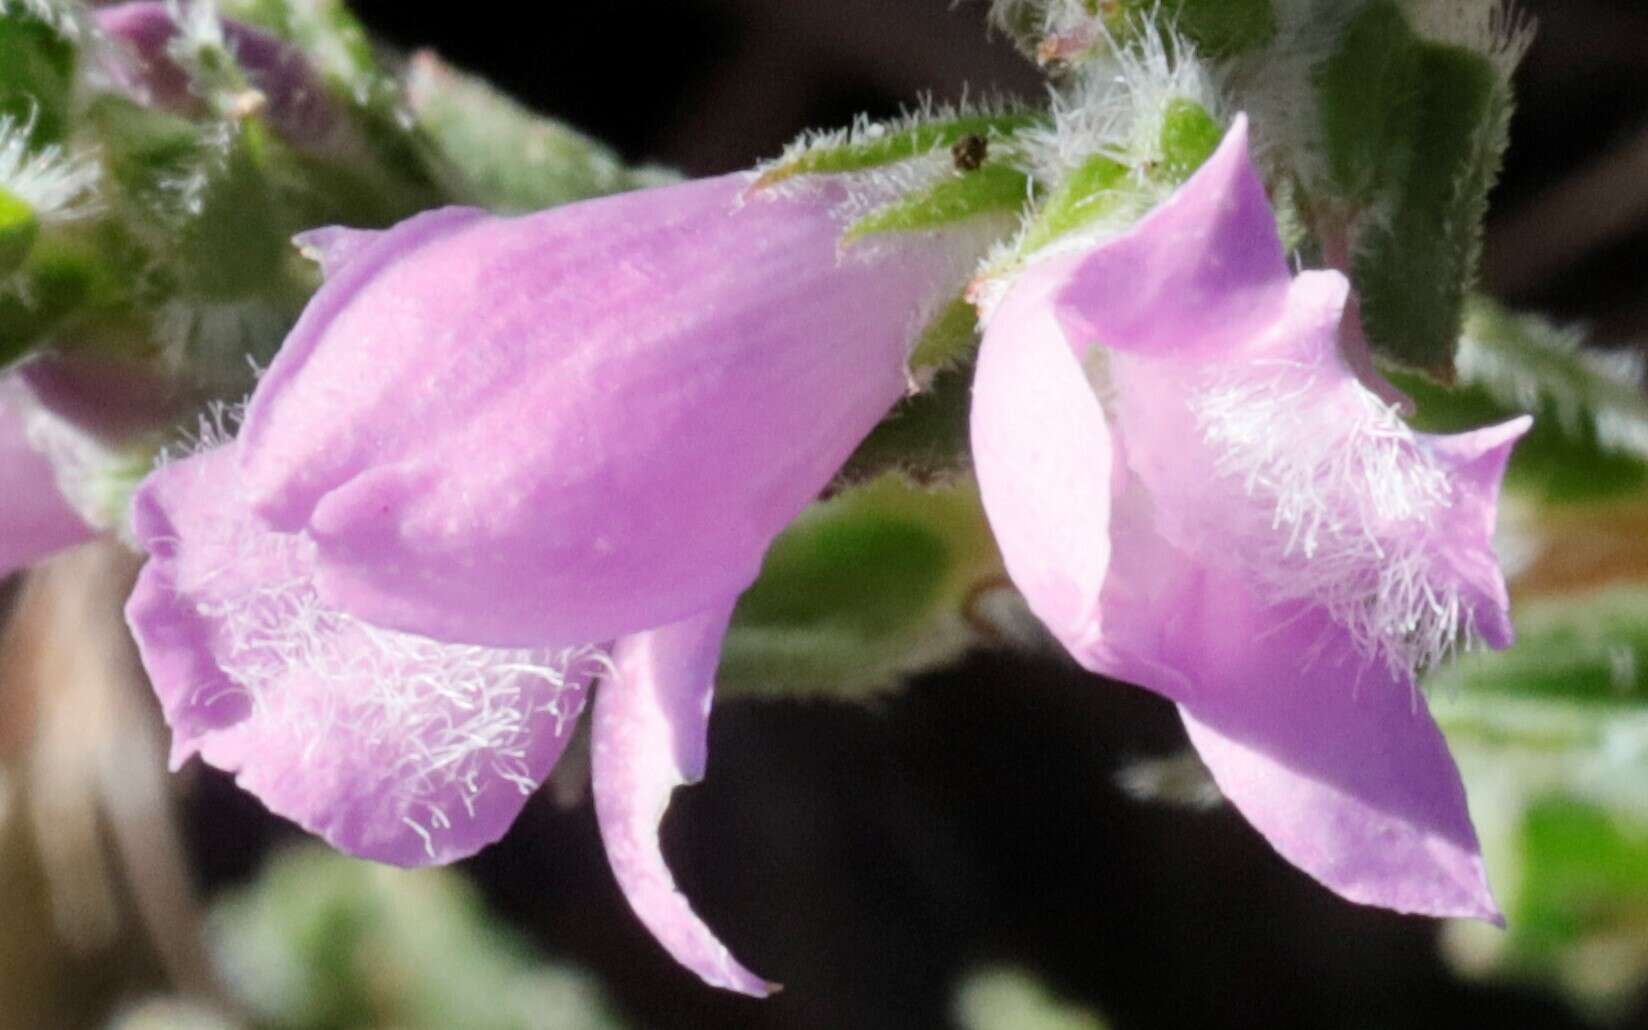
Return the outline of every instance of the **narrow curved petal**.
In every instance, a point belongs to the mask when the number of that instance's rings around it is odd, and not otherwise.
[[[317,542],[318,586],[327,600],[382,625],[438,636],[504,645],[606,639],[685,617],[749,584],[767,543],[816,493],[904,390],[907,346],[945,292],[959,287],[976,252],[926,233],[843,253],[838,246],[840,189],[825,185],[802,195],[748,194],[748,177],[736,175],[586,202],[516,219],[429,215],[381,234],[327,281],[258,388],[241,438],[254,509],[279,530],[308,532]]]
[[[660,849],[659,829],[674,788],[700,779],[705,769],[707,724],[720,645],[732,613],[730,603],[712,612],[622,639],[614,650],[615,675],[600,686],[593,716],[592,751],[593,794],[601,833],[614,874],[635,913],[671,955],[709,984],[755,996],[765,996],[777,988],[741,966],[698,916],[676,886]]]
[[[1034,269],[1013,286],[992,314],[979,351],[970,418],[973,456],[982,500],[1008,571],[1034,612],[1072,652],[1080,656],[1100,632],[1098,602],[1110,560],[1111,437],[1102,408],[1078,358],[1054,316],[1050,295],[1062,284],[1066,269],[1057,264]]]
[[[14,381],[0,378],[0,498],[0,578],[26,566],[58,550],[89,540],[96,534],[70,506],[59,490],[51,464],[28,440],[25,390]]]
[[[1073,343],[1102,343],[1111,348],[1160,354],[1216,350],[1247,338],[1274,322],[1283,310],[1289,279],[1284,253],[1264,189],[1249,159],[1245,116],[1238,117],[1218,149],[1182,187],[1123,236],[1088,253],[1075,270],[1065,291],[1076,303],[1060,305],[1059,316]]]
[[[173,766],[195,754],[231,773],[263,802],[346,852],[400,865],[443,863],[464,857],[501,836],[560,755],[581,707],[595,660],[590,650],[498,650],[443,643],[375,627],[325,605],[313,589],[313,547],[301,538],[270,532],[245,515],[234,444],[164,467],[149,477],[134,502],[134,533],[151,556],[126,607],[128,620],[173,733]]]

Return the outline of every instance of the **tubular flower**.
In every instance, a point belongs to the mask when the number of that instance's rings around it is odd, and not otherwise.
[[[976,379],[971,434],[983,500],[1010,574],[1039,618],[1086,669],[1147,687],[1177,702],[1192,740],[1225,795],[1285,857],[1346,898],[1404,911],[1497,920],[1458,773],[1415,683],[1415,672],[1478,638],[1499,648],[1511,641],[1507,595],[1491,543],[1503,466],[1527,419],[1448,437],[1416,433],[1350,371],[1339,350],[1339,329],[1350,287],[1336,271],[1289,273],[1271,209],[1248,155],[1245,121],[1239,119],[1215,155],[1179,191],[1126,234],[1105,244],[1049,258],[1023,273],[988,314]]]
[[[150,554],[127,613],[174,734],[174,765],[198,753],[282,813],[351,853],[406,866],[455,860],[500,837],[559,756],[596,678],[592,785],[601,832],[617,879],[640,918],[675,957],[712,984],[759,995],[771,988],[735,962],[674,889],[657,833],[672,788],[702,776],[713,674],[734,599],[755,578],[768,541],[813,498],[906,388],[906,355],[927,318],[959,289],[990,237],[977,227],[879,238],[873,246],[840,248],[843,185],[823,177],[796,191],[755,191],[740,174],[608,198],[508,220],[456,207],[423,214],[381,233],[330,228],[299,238],[328,276],[250,399],[238,438],[158,469],[138,491],[134,533]]]
[[[61,494],[51,463],[29,437],[33,399],[14,375],[0,377],[0,494],[6,499],[0,506],[0,578],[25,567],[61,549],[89,540],[95,533]]]

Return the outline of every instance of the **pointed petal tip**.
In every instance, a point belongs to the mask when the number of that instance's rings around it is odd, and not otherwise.
[[[306,259],[320,264],[323,276],[330,277],[335,274],[376,239],[383,235],[383,231],[357,229],[340,226],[329,226],[305,231],[292,237],[292,243]]]
[[[597,694],[592,730],[592,786],[599,830],[616,880],[635,914],[674,959],[709,985],[756,997],[766,997],[776,986],[742,966],[693,908],[678,887],[662,851],[659,829],[675,788],[703,773],[706,731],[715,669],[732,607],[730,601],[711,612],[620,640],[613,653],[617,674],[605,682]]]
[[[1249,151],[1246,119],[1238,116],[1213,155],[1168,198],[1123,235],[1088,252],[1058,298],[1058,317],[1074,344],[1098,341],[1116,349],[1163,356],[1216,353],[1236,347],[1276,320],[1284,310],[1291,277],[1273,211]]]

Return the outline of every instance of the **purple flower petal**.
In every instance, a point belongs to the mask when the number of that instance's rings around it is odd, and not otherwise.
[[[675,787],[701,779],[705,767],[707,726],[720,647],[732,612],[730,603],[710,613],[622,639],[614,650],[615,674],[599,687],[593,718],[592,749],[593,792],[601,833],[614,874],[635,913],[676,960],[712,985],[763,997],[778,988],[743,968],[693,910],[676,886],[660,849],[659,828]]]
[[[1102,408],[1057,320],[1050,297],[1066,280],[1068,264],[1050,264],[1029,272],[1003,299],[992,316],[979,353],[970,418],[976,474],[1007,569],[1040,618],[1072,652],[1081,656],[1100,631],[1099,596],[1110,560],[1111,437]]]
[[[1342,630],[1322,610],[1279,611],[1264,604],[1239,584],[1209,576],[1196,597],[1183,599],[1179,610],[1187,621],[1176,633],[1185,675],[1196,685],[1195,698],[1180,708],[1192,741],[1224,794],[1284,857],[1347,899],[1410,913],[1500,921],[1467,810],[1463,785],[1443,738],[1412,681],[1362,659]]]
[[[1066,292],[1078,302],[1060,307],[1059,316],[1072,342],[1159,353],[1216,350],[1239,344],[1274,322],[1283,309],[1289,275],[1273,214],[1248,155],[1246,118],[1239,115],[1221,144],[1189,182],[1121,238],[1088,254],[1071,277]]]
[[[327,601],[375,623],[451,639],[510,645],[607,639],[681,618],[741,589],[754,579],[765,544],[797,514],[904,390],[906,347],[946,289],[958,287],[971,257],[924,233],[865,253],[838,251],[837,189],[798,196],[746,195],[747,177],[731,176],[582,203],[512,220],[451,211],[421,216],[368,242],[321,290],[254,395],[242,440],[252,504],[277,529],[310,534],[317,543],[317,586]]]
[[[368,251],[371,245],[385,234],[383,230],[366,230],[335,226],[310,230],[299,234],[292,241],[304,255],[319,263],[324,277],[330,279],[358,256]]]
[[[1457,772],[1414,684],[1414,673],[1479,637],[1496,646],[1509,641],[1506,591],[1491,544],[1498,488],[1510,447],[1528,420],[1446,438],[1416,433],[1348,367],[1338,345],[1350,285],[1335,271],[1290,276],[1239,119],[1216,154],[1174,197],[1116,241],[1032,269],[1013,284],[987,322],[972,423],[983,499],[1009,568],[1033,609],[1087,668],[1154,689],[1178,702],[1195,741],[1225,792],[1282,854],[1346,897],[1408,911],[1497,919]],[[1090,426],[1085,442],[1067,439],[1077,411]],[[1061,342],[1074,359],[1054,359]]]
[[[174,735],[173,766],[195,753],[229,772],[270,807],[349,853],[406,866],[453,861],[501,837],[557,759],[582,708],[585,687],[598,662],[588,650],[502,650],[444,643],[378,628],[322,603],[313,586],[313,546],[302,538],[266,531],[245,514],[235,444],[161,468],[147,480],[135,501],[134,528],[150,556],[127,607],[128,620]]]
[[[51,464],[28,440],[26,413],[30,402],[24,387],[9,377],[0,378],[0,495],[5,498],[0,510],[0,578],[62,549],[89,540],[96,534],[68,504],[59,490]]]

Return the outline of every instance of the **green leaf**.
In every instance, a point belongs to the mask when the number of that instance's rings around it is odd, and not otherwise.
[[[262,1025],[301,1030],[341,1027],[472,1028],[479,1030],[524,1030],[544,1026],[547,1014],[561,1030],[617,1030],[621,1025],[594,981],[581,971],[538,961],[523,941],[489,919],[481,898],[462,877],[449,869],[397,870],[346,857],[316,845],[277,854],[253,885],[232,893],[212,907],[211,938],[225,984]]]
[[[1334,52],[1316,71],[1314,84],[1325,160],[1329,177],[1342,198],[1358,204],[1371,204],[1394,184],[1404,181],[1414,158],[1414,138],[1420,118],[1420,43],[1395,2],[1374,2],[1348,23]]]
[[[974,640],[966,609],[975,590],[1000,578],[1000,567],[975,491],[969,481],[929,492],[891,474],[812,506],[772,544],[757,582],[740,599],[723,653],[717,688],[724,692],[777,696],[816,694],[844,697],[866,696],[896,683],[901,676],[954,658]]]
[[[19,125],[32,125],[31,142],[36,145],[59,141],[66,134],[74,84],[75,51],[72,44],[53,28],[13,8],[0,15],[0,117],[9,118]]]
[[[990,163],[969,171],[959,171],[926,188],[878,209],[852,223],[843,234],[842,241],[846,245],[880,233],[915,231],[941,227],[982,215],[1016,213],[1028,204],[1031,198],[1031,181],[1028,175],[1008,165]]]
[[[769,166],[755,183],[758,189],[798,175],[846,173],[865,170],[922,156],[940,148],[950,148],[967,136],[979,136],[989,145],[1012,137],[1018,131],[1045,122],[1045,115],[1018,112],[918,119],[897,127],[869,125],[844,133],[807,141]]]
[[[1330,196],[1311,198],[1319,209],[1349,212],[1351,263],[1361,297],[1364,329],[1377,354],[1415,369],[1445,372],[1451,365],[1465,297],[1477,274],[1482,222],[1505,142],[1509,113],[1509,91],[1489,56],[1419,38],[1394,1],[1376,0],[1348,23],[1335,49],[1313,77]]]
[[[436,174],[455,199],[503,212],[525,212],[650,184],[660,178],[659,173],[632,174],[612,150],[564,125],[536,114],[488,85],[484,80],[462,73],[427,52],[413,60],[406,84],[408,103],[419,128],[428,136],[441,156]]]

